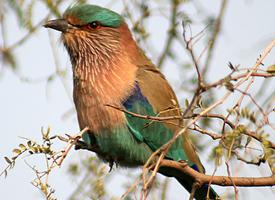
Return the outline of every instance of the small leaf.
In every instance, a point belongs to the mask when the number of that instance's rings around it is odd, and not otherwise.
[[[45,131],[43,127],[42,126],[41,131],[43,138],[43,140],[48,140],[49,139],[50,127],[48,127],[46,131]]]
[[[17,154],[21,154],[22,151],[19,149],[13,149],[13,153]]]
[[[224,84],[226,88],[227,89],[232,92],[234,92],[234,86],[230,81],[226,81]]]
[[[189,102],[188,99],[185,99],[185,106],[188,107],[189,106]]]
[[[51,140],[52,140],[56,138],[58,136],[56,135],[52,136],[48,139]]]
[[[39,151],[38,147],[33,146],[30,148],[32,152],[37,153],[38,153],[38,149]]]
[[[3,61],[7,64],[10,65],[10,66],[12,70],[16,70],[17,69],[17,65],[16,60],[14,55],[11,51],[10,49],[3,49],[2,52]]]
[[[28,141],[27,143],[28,147],[32,147],[33,145],[31,141]]]
[[[23,151],[25,151],[27,149],[25,145],[23,144],[19,144],[20,149]]]
[[[253,137],[247,137],[247,140],[245,146],[246,148],[250,142],[251,142],[252,138]]]
[[[49,82],[51,82],[55,79],[56,75],[54,74],[55,75],[50,75],[47,80]]]
[[[11,165],[12,163],[12,162],[8,157],[4,157],[4,159],[5,159],[7,163]]]
[[[236,71],[236,70],[232,63],[230,62],[229,61],[228,66],[232,71]]]
[[[275,74],[275,64],[274,64],[270,66],[269,66],[266,71],[271,74]]]

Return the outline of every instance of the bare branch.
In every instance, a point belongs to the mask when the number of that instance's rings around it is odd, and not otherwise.
[[[235,185],[239,187],[255,187],[274,186],[275,184],[275,175],[271,175],[270,177],[233,177],[229,178],[228,176],[215,176],[207,175],[200,173],[189,167],[187,163],[183,162],[179,162],[168,160],[162,160],[161,165],[163,167],[170,167],[180,171],[185,174],[188,175],[195,180],[201,184],[208,184],[211,180],[211,184],[215,185],[226,186],[233,186],[233,182],[231,181],[234,181]]]

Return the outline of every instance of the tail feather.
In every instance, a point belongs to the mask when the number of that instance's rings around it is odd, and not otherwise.
[[[211,186],[209,192],[209,195],[207,199],[208,185],[203,185],[203,186],[197,189],[194,196],[196,200],[216,200],[220,199],[218,195]],[[190,193],[191,193],[193,182],[193,180],[191,179],[187,180],[182,178],[178,178],[178,177],[176,178],[179,183]]]
[[[160,173],[166,176],[171,177],[175,177],[180,184],[190,193],[191,193],[193,184],[194,182],[193,178],[188,176],[177,170],[173,168],[165,167],[161,167],[159,170]],[[208,185],[206,185],[206,184],[201,187],[197,189],[194,196],[196,200],[219,200],[220,198],[217,193],[216,193],[212,187],[210,187],[209,194],[208,198],[207,199]]]

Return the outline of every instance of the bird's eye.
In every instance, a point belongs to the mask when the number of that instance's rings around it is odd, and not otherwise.
[[[89,27],[93,29],[97,29],[100,25],[99,22],[95,21],[94,21],[90,23],[89,22]]]

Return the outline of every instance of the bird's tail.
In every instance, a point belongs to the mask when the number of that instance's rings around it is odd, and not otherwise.
[[[210,187],[208,198],[207,196],[208,188],[209,186],[205,184],[199,188],[197,188],[195,193],[194,196],[196,200],[219,200],[220,198],[217,193],[216,193],[212,187]],[[191,179],[187,180],[184,178],[182,178],[176,177],[177,181],[190,193],[191,193],[193,182],[193,180]]]
[[[186,175],[181,172],[180,172],[173,168],[163,167],[161,167],[159,171],[162,174],[166,176],[173,177],[175,177],[180,184],[190,193],[191,193],[193,184],[194,182],[193,178]],[[216,193],[212,187],[210,187],[208,198],[207,196],[208,188],[209,186],[205,184],[199,188],[197,188],[195,194],[194,193],[194,198],[197,200],[220,200],[220,198],[217,193]]]

